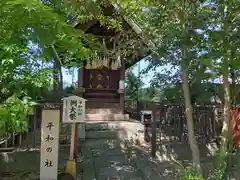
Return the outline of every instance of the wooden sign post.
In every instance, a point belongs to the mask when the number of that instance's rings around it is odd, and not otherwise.
[[[86,100],[83,98],[76,96],[70,96],[63,98],[63,122],[64,123],[72,123],[71,140],[70,149],[69,160],[68,160],[65,172],[70,174],[74,177],[76,177],[76,162],[74,158],[75,142],[76,134],[75,129],[76,131],[76,123],[83,123],[85,119],[85,106]]]
[[[40,180],[57,180],[58,172],[58,159],[59,143],[59,139],[60,111],[59,109],[49,108],[43,108],[42,113],[41,133],[41,137],[40,168]]]

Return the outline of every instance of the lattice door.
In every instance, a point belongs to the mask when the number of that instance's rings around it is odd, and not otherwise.
[[[89,72],[89,88],[95,88],[100,89],[105,88],[105,89],[109,88],[109,74],[105,71],[102,69],[94,69]]]

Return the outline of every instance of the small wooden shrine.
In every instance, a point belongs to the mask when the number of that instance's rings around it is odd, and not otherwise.
[[[104,26],[97,20],[90,20],[83,24],[76,24],[74,28],[80,29],[86,33],[92,34],[99,39],[103,46],[104,54],[97,53],[93,54],[93,58],[91,61],[87,61],[83,63],[80,69],[78,87],[78,93],[87,100],[87,108],[90,109],[102,108],[109,109],[113,109],[115,114],[124,114],[124,75],[126,69],[145,57],[149,54],[147,46],[141,37],[139,28],[132,21],[122,18],[122,31],[111,29]],[[114,17],[117,11],[113,4],[112,6],[102,7],[105,16]]]

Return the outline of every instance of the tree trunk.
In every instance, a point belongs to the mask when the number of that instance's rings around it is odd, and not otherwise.
[[[231,112],[231,106],[230,87],[228,77],[228,63],[227,66],[225,70],[225,73],[223,73],[223,78],[224,98],[224,116],[222,130],[222,134],[220,150],[220,155],[221,159],[220,168],[225,168],[223,169],[224,171],[223,178],[226,178],[227,174],[232,166],[232,150],[233,146],[232,131],[232,124],[230,110]]]
[[[54,86],[54,91],[58,92],[62,92],[63,90],[63,78],[61,66],[59,62],[57,61],[59,60],[55,60],[54,63],[53,72],[54,78],[53,82]]]
[[[59,78],[59,90],[62,95],[63,92],[63,77],[61,64],[59,62],[58,66]]]
[[[193,164],[196,169],[197,173],[200,175],[202,175],[200,160],[199,150],[196,139],[194,133],[194,128],[192,112],[192,108],[190,96],[188,80],[188,75],[187,70],[183,70],[182,73],[182,86],[184,95],[185,103],[185,109],[187,122],[188,134],[188,138],[190,146],[192,153],[193,160]]]
[[[58,73],[58,69],[56,60],[54,60],[53,64],[54,62],[53,69],[53,90],[56,91],[57,91],[59,83]]]
[[[63,90],[63,78],[61,66],[61,60],[53,44],[52,43],[52,47],[51,45],[55,58],[54,59],[54,68],[53,72],[54,76],[54,83],[53,81],[54,87],[54,91],[58,91],[59,92],[62,94]]]
[[[235,72],[233,68],[231,66],[230,73],[231,79],[232,81],[230,89],[230,93],[232,93],[230,95],[231,103],[233,107],[236,107],[236,83]]]
[[[227,72],[223,74],[223,78],[224,96],[224,117],[222,129],[222,144],[221,149],[223,154],[227,155],[227,154],[230,149],[229,145],[231,145],[232,135],[231,114],[230,116],[231,104],[230,91],[230,87],[228,77],[228,72]]]
[[[182,56],[181,65],[182,88],[183,89],[185,105],[185,109],[187,124],[188,134],[188,138],[192,154],[193,160],[193,165],[196,171],[199,176],[202,176],[202,172],[200,160],[200,155],[198,145],[195,137],[192,110],[191,98],[189,84],[189,77],[188,73],[189,63],[190,61],[188,57],[188,46],[189,38],[188,40],[187,20],[187,15],[185,10],[183,9],[181,13],[180,20],[181,20],[183,32],[184,32],[183,37],[181,44],[181,52]]]

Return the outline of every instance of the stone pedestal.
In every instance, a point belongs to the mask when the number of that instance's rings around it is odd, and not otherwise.
[[[85,124],[81,123],[79,124],[78,125],[78,138],[80,141],[84,141],[85,139]]]

